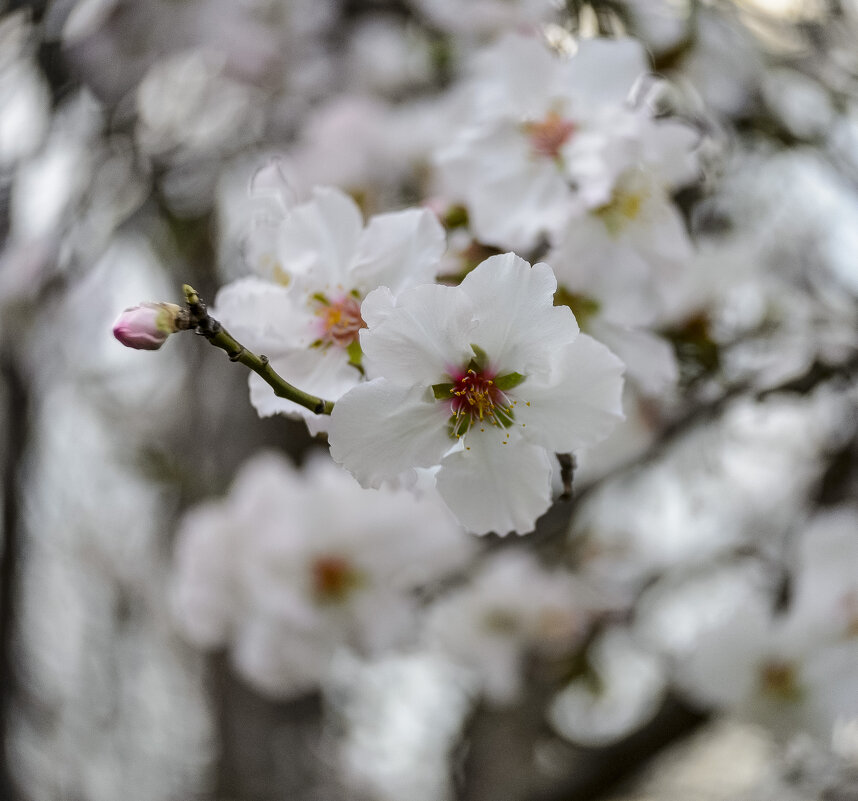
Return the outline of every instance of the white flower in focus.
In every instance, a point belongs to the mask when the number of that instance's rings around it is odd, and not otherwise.
[[[413,630],[416,601],[412,592],[463,566],[473,551],[473,545],[438,501],[428,496],[418,499],[406,491],[367,492],[327,459],[315,459],[300,473],[281,457],[272,454],[257,456],[242,468],[228,498],[198,506],[184,518],[178,536],[172,596],[177,621],[188,638],[202,648],[228,646],[239,673],[263,692],[283,698],[313,690],[323,680],[335,652],[345,647],[370,656],[407,640]]]
[[[589,628],[594,614],[601,605],[589,589],[563,569],[546,570],[531,553],[520,550],[504,550],[486,559],[468,585],[445,596],[431,606],[425,619],[423,642],[426,647],[469,669],[487,698],[498,705],[514,702],[520,692],[527,656],[537,652],[549,658],[567,655],[579,647]]]
[[[621,418],[622,364],[607,348],[580,332],[570,309],[552,306],[556,280],[547,264],[531,265],[511,253],[489,258],[468,274],[458,287],[423,285],[397,295],[383,287],[366,298],[361,313],[369,328],[360,335],[368,372],[377,377],[348,391],[335,405],[329,429],[332,456],[367,486],[377,487],[414,469],[440,466],[435,481],[441,496],[465,527],[477,533],[529,532],[549,505],[553,452],[570,452],[602,440]]]
[[[334,188],[316,188],[310,201],[293,207],[284,213],[273,231],[261,231],[262,243],[270,248],[267,253],[257,252],[261,269],[265,270],[270,279],[247,278],[227,285],[217,294],[215,315],[249,348],[267,354],[274,369],[305,391],[334,401],[361,380],[361,351],[357,335],[365,325],[360,306],[367,293],[382,285],[395,292],[434,280],[445,242],[443,229],[430,211],[413,209],[373,216],[364,227],[360,210],[351,198]],[[298,405],[275,396],[260,378],[250,375],[251,401],[261,416],[283,413],[304,417],[312,433],[323,430],[329,419],[308,412]]]

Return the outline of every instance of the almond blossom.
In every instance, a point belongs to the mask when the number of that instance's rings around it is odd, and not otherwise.
[[[549,505],[552,467],[551,452],[569,452],[601,441],[621,418],[622,363],[605,347],[580,332],[571,309],[552,305],[557,282],[548,264],[531,265],[510,252],[485,260],[456,287],[425,285],[395,295],[384,287],[366,297],[361,311],[368,328],[359,335],[368,369],[375,378],[350,390],[335,405],[329,431],[332,457],[353,473],[364,486],[377,487],[417,468],[439,467],[435,482],[444,501],[467,528],[476,533],[528,532]]]
[[[257,269],[267,277],[239,279],[223,288],[216,297],[217,315],[244,344],[269,356],[273,368],[312,393],[334,401],[363,378],[358,334],[365,325],[360,306],[366,294],[382,284],[394,292],[434,280],[445,243],[443,230],[431,211],[414,209],[376,215],[365,226],[358,206],[350,197],[335,188],[316,188],[310,201],[289,207],[282,203],[278,219],[277,203],[272,203],[273,190],[267,192],[265,211],[269,215],[261,241],[268,249],[255,252]],[[275,397],[260,378],[250,376],[251,401],[262,417],[278,413],[304,417],[312,433],[323,430],[328,419],[307,412],[290,401]],[[272,184],[268,174],[264,183]]]
[[[689,159],[673,157],[678,145],[689,152],[696,136],[692,129],[670,120],[654,122],[645,110],[634,109],[627,100],[637,80],[649,70],[643,46],[631,39],[579,41],[573,57],[558,56],[536,39],[508,36],[478,59],[468,98],[468,121],[451,143],[437,153],[443,193],[466,204],[475,234],[486,243],[523,250],[533,247],[542,235],[561,231],[581,200],[590,209],[610,204],[617,179],[629,168],[655,164],[669,172],[669,184],[682,184],[694,175]]]
[[[467,563],[474,546],[431,492],[418,499],[406,491],[367,492],[324,457],[312,459],[300,474],[283,456],[267,452],[244,464],[227,499],[209,501],[191,510],[180,525],[172,586],[173,609],[183,632],[196,645],[207,648],[227,646],[239,673],[268,696],[290,697],[315,689],[325,676],[337,650],[348,647],[363,655],[377,654],[408,639],[417,609],[413,590],[430,584]]]

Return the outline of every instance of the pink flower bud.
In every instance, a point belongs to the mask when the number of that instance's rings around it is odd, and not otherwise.
[[[126,346],[134,349],[157,350],[167,339],[169,335],[177,330],[177,316],[181,309],[176,304],[147,302],[125,309],[119,316],[113,326],[113,333],[116,339]]]

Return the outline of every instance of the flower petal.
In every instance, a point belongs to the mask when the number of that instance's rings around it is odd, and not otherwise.
[[[363,226],[361,213],[356,204],[349,196],[337,189],[326,187],[314,189],[312,201],[294,208],[290,216],[282,223],[279,234],[278,253],[283,269],[298,277],[311,276],[315,291],[326,285],[330,287],[344,286]]]
[[[352,267],[352,276],[356,286],[368,291],[380,286],[388,286],[395,294],[407,287],[434,281],[446,243],[444,230],[433,213],[427,210],[409,209],[402,211],[374,216],[361,235]]]
[[[405,291],[395,298],[386,286],[371,292],[363,302],[361,312],[369,327],[359,335],[367,372],[370,376],[382,376],[401,385],[419,384],[425,388],[437,383],[452,369],[462,366],[470,359],[473,323],[473,310],[468,298],[459,288],[427,284]]]
[[[252,350],[270,353],[297,346],[305,339],[309,316],[296,302],[287,288],[270,282],[251,277],[231,282],[218,291],[212,313],[239,341]]]
[[[451,444],[447,429],[448,407],[427,397],[427,389],[423,387],[401,387],[383,378],[379,378],[355,387],[336,403],[329,426],[329,442],[333,459],[351,472],[363,486],[378,488],[384,480],[392,480],[411,468],[436,466]]]
[[[460,286],[473,301],[477,322],[471,341],[487,352],[492,367],[502,372],[518,372],[527,375],[534,371],[545,371],[549,367],[552,353],[564,345],[573,342],[578,334],[578,325],[569,308],[553,306],[553,296],[556,289],[556,280],[550,266],[543,264],[531,265],[513,253],[491,256],[465,277]]]
[[[491,531],[504,535],[509,532],[526,533],[534,530],[536,519],[550,506],[550,486],[551,466],[545,450],[518,439],[507,440],[499,431],[493,429],[485,432],[472,431],[465,438],[465,448],[452,453],[445,457],[436,479],[439,493],[462,524],[472,532],[482,535]]]
[[[550,382],[527,381],[513,392],[517,401],[514,413],[516,422],[527,439],[555,452],[569,452],[603,440],[623,417],[621,401],[624,365],[608,348],[583,333],[561,352]]]
[[[651,69],[644,47],[638,40],[631,38],[609,39],[603,38],[580,39],[576,55],[566,64],[570,89],[583,108],[593,105],[624,104],[636,80]]]

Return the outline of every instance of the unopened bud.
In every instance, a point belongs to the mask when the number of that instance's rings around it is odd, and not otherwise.
[[[178,330],[177,321],[181,309],[177,304],[147,302],[125,309],[119,316],[113,326],[113,333],[116,339],[126,346],[134,349],[157,350],[167,340],[168,336]]]

